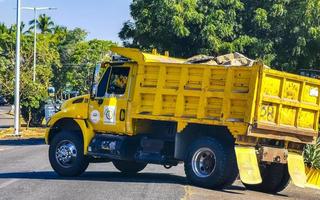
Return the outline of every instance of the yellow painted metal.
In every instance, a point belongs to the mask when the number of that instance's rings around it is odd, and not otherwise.
[[[49,125],[52,125],[55,120],[63,118],[86,119],[95,132],[103,132],[132,135],[136,134],[134,124],[137,119],[172,121],[177,122],[179,133],[190,123],[226,126],[235,137],[248,135],[253,137],[272,138],[293,142],[306,143],[314,142],[318,134],[318,128],[320,101],[318,93],[320,85],[320,80],[300,76],[265,68],[262,63],[256,62],[251,67],[237,66],[219,66],[200,64],[188,64],[184,60],[161,55],[144,53],[136,49],[113,47],[113,51],[132,60],[122,65],[130,68],[129,82],[124,96],[119,96],[114,100],[110,97],[90,99],[86,96],[88,103],[72,104],[71,100],[66,102],[61,111],[52,118]],[[105,107],[115,105],[116,109],[115,114],[117,121],[113,124],[106,124],[102,122],[105,108]],[[89,119],[94,109],[100,113],[99,123],[94,123]],[[120,122],[121,109],[125,110],[125,120]],[[110,67],[107,63],[105,67]],[[101,105],[98,101],[103,101]]]
[[[244,67],[230,67],[198,65],[163,63],[144,63],[139,65],[132,104],[132,118],[147,119],[169,120],[178,122],[185,121],[188,123],[193,123],[228,126],[231,132],[236,135],[246,134],[249,123],[253,119],[252,115],[254,112],[255,103],[254,102],[256,94],[258,73],[259,65],[252,68]]]
[[[88,152],[88,147],[91,141],[94,136],[95,132],[94,132],[93,128],[90,123],[85,124],[87,123],[84,120],[76,119],[75,120],[81,129],[83,136],[84,153],[86,155]]]
[[[62,106],[61,107],[61,111],[53,115],[47,125],[50,127],[46,130],[45,139],[46,143],[48,143],[48,141],[50,129],[58,120],[66,118],[73,119],[87,119],[88,115],[88,103],[89,95],[85,95],[70,99],[64,102]],[[73,101],[76,99],[80,99],[78,98],[82,98],[84,99],[82,103],[73,104]]]
[[[310,168],[306,167],[306,171],[307,181],[306,187],[314,188],[316,189],[320,189],[320,169]]]
[[[86,124],[85,122],[88,118],[88,107],[89,95],[84,95],[74,98],[70,99],[65,102],[64,103],[61,108],[61,111],[52,116],[49,122],[48,121],[48,126],[51,127],[57,122],[62,119],[72,119],[78,124],[81,129],[83,135],[84,141],[84,153],[87,154],[87,148],[91,140],[94,135],[94,132],[91,124],[89,123]],[[49,141],[49,137],[50,129],[46,129],[45,139],[45,141],[48,145]],[[73,104],[73,101],[80,98],[84,99],[82,103],[79,103]]]
[[[307,179],[304,161],[303,156],[300,154],[292,152],[288,152],[288,156],[287,161],[288,168],[291,179],[294,184],[295,185],[299,187],[305,187],[306,185]]]
[[[136,49],[122,48],[118,47],[111,50],[137,62],[137,73],[130,115],[132,119],[147,119],[176,121],[180,123],[192,123],[227,126],[233,136],[249,134],[251,129],[247,129],[250,124],[261,128],[252,131],[260,137],[266,136],[265,130],[269,130],[268,135],[277,134],[277,139],[305,143],[313,143],[318,135],[319,103],[318,90],[320,86],[320,80],[295,75],[266,68],[262,63],[256,62],[252,67],[230,66],[216,66],[200,64],[187,64],[182,60],[165,56],[143,53]],[[296,137],[302,133],[306,138]]]
[[[264,69],[261,74],[260,81],[260,85],[256,116],[257,124],[266,128],[268,127],[274,130],[286,130],[292,133],[305,133],[316,139],[318,133],[319,111],[320,104],[318,92],[320,88],[320,80],[287,73],[269,69]]]
[[[77,119],[87,119],[88,115],[88,105],[89,95],[82,95],[84,96],[80,96],[73,98],[72,98],[64,102],[61,107],[61,111],[52,116],[52,118],[65,118],[65,117]],[[78,103],[74,104],[73,101],[80,98],[84,98],[83,99],[82,103]]]
[[[254,147],[236,146],[235,149],[238,167],[241,180],[243,182],[247,184],[258,184],[262,182],[262,177],[261,179],[260,171],[256,154],[256,151]]]
[[[117,47],[112,47],[111,50],[116,53],[118,53],[118,54],[131,59],[140,63],[144,62],[155,63],[153,62],[168,63],[183,63],[187,60],[183,59],[169,57],[166,55],[161,55],[156,52],[156,50],[153,54],[145,53],[142,52],[138,49],[129,48]]]
[[[91,140],[95,134],[93,128],[90,123],[86,123],[84,119],[74,119],[74,121],[78,124],[81,129],[83,136],[84,153],[85,155],[88,153],[88,149],[87,149]],[[47,129],[46,132],[45,137],[45,141],[47,145],[49,143],[49,139],[50,129]],[[52,118],[51,124],[50,126],[54,125],[59,119],[64,119],[62,118],[54,118],[53,120]]]
[[[90,100],[89,105],[89,115],[92,115],[93,112],[98,112],[99,114],[99,118],[97,122],[92,122],[91,118],[89,121],[92,125],[94,130],[98,132],[104,132],[125,133],[126,131],[126,126],[125,121],[120,121],[121,109],[122,109],[126,110],[127,106],[127,98],[124,96],[116,98],[116,97],[94,99]],[[99,102],[101,99],[102,103]],[[110,118],[109,120],[107,119]]]

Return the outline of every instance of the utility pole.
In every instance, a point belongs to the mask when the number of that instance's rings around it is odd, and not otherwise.
[[[14,126],[15,132],[13,133],[17,136],[20,135],[19,129],[20,127],[20,121],[19,123],[20,117],[20,72],[20,24],[20,8],[21,4],[20,0],[17,0],[17,4],[16,23],[17,28],[16,33],[16,44],[15,71],[15,93],[14,102],[15,106],[14,117]]]
[[[34,48],[33,65],[33,82],[35,82],[36,76],[36,58],[37,52],[36,48],[37,44],[36,46],[37,40],[37,11],[40,10],[54,10],[57,8],[49,7],[22,7],[22,9],[29,10],[33,10],[34,12]]]

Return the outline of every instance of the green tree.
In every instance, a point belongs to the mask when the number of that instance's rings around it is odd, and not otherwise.
[[[240,35],[241,29],[241,24],[239,24],[238,13],[244,10],[244,4],[239,0],[218,1],[204,0],[181,0],[177,1],[165,0],[134,0],[131,6],[131,12],[134,22],[126,22],[119,34],[120,37],[126,46],[133,46],[145,49],[157,48],[161,51],[168,50],[174,55],[179,56],[189,56],[200,53],[213,54],[219,54],[237,50],[238,51],[254,42],[254,38],[251,38],[244,34]]]
[[[245,54],[252,58],[261,59],[267,64],[279,69],[294,72],[298,72],[300,68],[320,68],[320,8],[318,0],[309,0],[305,1],[293,0],[279,0],[275,1],[263,0],[259,1],[243,0],[133,0],[130,7],[133,20],[125,22],[119,34],[125,46],[137,47],[142,49],[149,50],[157,47],[160,51],[169,50],[171,55],[187,57],[196,54],[204,53],[214,55],[237,51]]]
[[[50,84],[50,81],[52,76],[51,65],[59,60],[59,55],[56,49],[52,46],[53,44],[49,35],[39,35],[37,47],[38,52],[37,57],[37,79],[35,83],[32,82],[33,47],[33,36],[22,34],[21,39],[21,83],[20,94],[22,110],[22,113],[26,119],[31,118],[32,111],[41,107],[43,103],[47,98],[47,88]],[[8,98],[12,104],[13,101],[14,89],[15,46],[15,32],[9,32],[0,34],[0,47],[3,51],[4,56],[0,56],[0,72],[1,94]],[[16,28],[10,27],[13,31]]]
[[[99,62],[110,59],[108,54],[110,47],[115,44],[109,41],[97,40],[85,41],[87,34],[84,30],[78,28],[67,32],[66,34],[58,35],[57,45],[60,56],[60,65],[53,65],[54,77],[55,77],[52,81],[53,85],[57,90],[58,93],[61,93],[66,90],[66,87],[71,85],[73,90],[79,91],[81,93],[85,93],[89,92],[90,80],[93,67]]]
[[[39,29],[42,31],[38,34],[37,45],[37,71],[36,82],[32,82],[33,48],[33,35],[28,32],[22,32],[21,39],[21,86],[20,95],[22,110],[22,114],[27,121],[32,123],[37,122],[36,118],[41,120],[42,119],[34,116],[43,116],[43,106],[48,98],[46,89],[50,86],[54,86],[59,93],[63,93],[68,87],[83,94],[89,91],[91,72],[96,63],[109,59],[109,50],[111,45],[115,45],[111,41],[95,40],[86,40],[87,32],[79,28],[69,30],[65,27],[61,26],[53,26],[50,17],[42,15],[39,18]],[[15,48],[16,26],[12,26],[8,27],[0,23],[0,95],[5,96],[12,104],[14,96],[14,78],[15,56]]]
[[[8,32],[8,29],[4,23],[0,23],[0,34],[2,34]]]
[[[55,28],[54,23],[50,17],[45,14],[41,14],[36,21],[37,27],[41,32],[42,33],[52,33]],[[34,28],[35,20],[31,20],[29,23],[30,26],[29,31],[32,31]]]

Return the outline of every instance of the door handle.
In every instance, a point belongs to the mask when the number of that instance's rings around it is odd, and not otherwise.
[[[120,109],[120,121],[124,121],[125,119],[125,109]]]
[[[98,99],[97,101],[99,106],[103,103],[104,99]]]

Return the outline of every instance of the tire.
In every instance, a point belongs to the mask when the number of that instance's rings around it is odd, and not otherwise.
[[[238,177],[239,175],[239,174],[236,158],[235,154],[232,156],[230,157],[234,157],[228,162],[232,163],[229,165],[233,166],[230,168],[232,168],[229,173],[230,173],[230,174],[226,180],[221,186],[221,188],[224,188],[232,185]],[[234,154],[234,151],[233,152]]]
[[[87,168],[89,164],[88,158],[84,155],[83,148],[83,142],[81,138],[77,133],[73,132],[60,132],[53,138],[49,148],[49,160],[51,165],[55,172],[62,176],[67,177],[78,176],[82,174]],[[67,153],[69,153],[69,158]]]
[[[191,184],[202,187],[206,188],[215,189],[220,189],[226,187],[230,185],[234,182],[238,175],[238,171],[234,149],[234,145],[212,138],[206,137],[198,140],[193,143],[190,147],[184,163],[185,169],[185,173],[187,177]],[[201,165],[201,159],[203,159],[202,162],[206,164]]]
[[[117,160],[113,160],[113,165],[121,172],[125,174],[133,175],[134,174],[138,173],[138,172],[143,170],[147,165],[147,163],[143,163],[132,161]]]
[[[271,163],[273,164],[265,165],[260,167],[262,182],[262,183],[254,185],[251,185],[243,183],[247,189],[261,192],[270,193],[274,194],[280,192],[285,189],[288,185],[290,181],[290,176],[288,170],[287,165],[276,163]]]

